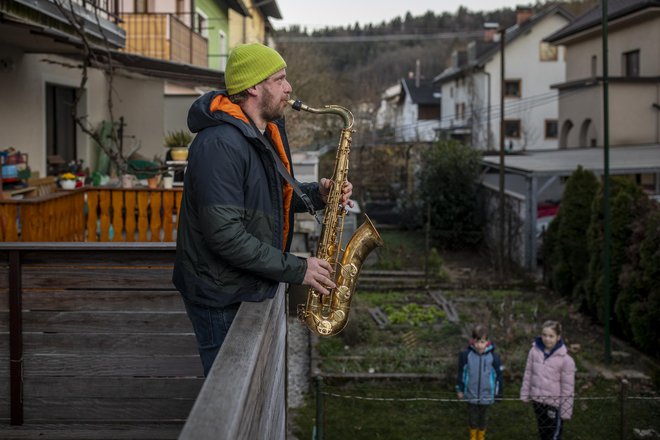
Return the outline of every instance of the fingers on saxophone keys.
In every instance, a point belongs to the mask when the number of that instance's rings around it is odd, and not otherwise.
[[[330,293],[330,289],[332,289],[336,286],[334,282],[329,278],[324,276],[320,276],[318,280],[315,280],[317,285],[316,287],[315,285],[316,290],[324,295],[329,295]]]

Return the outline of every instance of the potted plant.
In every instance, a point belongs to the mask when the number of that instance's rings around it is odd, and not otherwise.
[[[188,132],[184,130],[180,130],[176,131],[170,132],[165,136],[164,140],[166,147],[170,149],[170,156],[173,161],[183,161],[187,160],[188,151],[188,147],[192,139],[192,135]]]
[[[76,186],[77,180],[77,176],[71,172],[67,172],[67,173],[62,174],[59,179],[59,183],[62,189],[74,189]]]
[[[166,189],[172,189],[173,187],[173,175],[169,172],[165,172],[162,176],[163,188]]]

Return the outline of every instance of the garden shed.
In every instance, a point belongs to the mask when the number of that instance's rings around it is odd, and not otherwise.
[[[580,166],[602,176],[604,172],[604,150],[600,148],[579,148],[527,153],[523,155],[505,155],[506,194],[507,200],[513,201],[512,205],[523,224],[517,241],[519,248],[513,255],[514,261],[529,269],[536,267],[538,254],[539,208],[545,201],[558,202],[561,198],[567,178]],[[633,176],[646,192],[655,196],[660,195],[660,144],[640,145],[610,147],[609,175],[624,175]],[[485,156],[482,160],[485,172],[482,184],[491,195],[499,193],[499,156]],[[491,197],[495,204],[499,197]],[[496,230],[495,224],[492,230]]]

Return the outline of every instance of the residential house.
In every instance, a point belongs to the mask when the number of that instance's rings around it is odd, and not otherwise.
[[[598,6],[578,17],[571,23],[547,36],[545,42],[565,47],[566,76],[564,81],[551,85],[558,93],[559,150],[505,156],[506,190],[509,205],[517,208],[515,215],[524,223],[521,233],[510,231],[506,245],[519,246],[518,261],[531,268],[535,266],[538,253],[538,239],[543,225],[547,225],[552,216],[545,217],[544,206],[555,205],[561,200],[567,179],[579,165],[602,177],[605,172],[603,149],[604,129],[603,69],[602,9]],[[608,174],[631,177],[651,196],[660,194],[660,48],[660,0],[608,0],[608,89],[609,135]],[[493,206],[497,207],[499,158],[486,155],[481,163],[492,172],[484,175],[483,185],[492,195]]]
[[[270,34],[272,29],[268,17],[282,18],[276,1],[254,2],[247,0],[174,0],[163,1],[145,0],[141,1],[123,0],[123,18],[127,36],[126,51],[176,62],[211,68],[217,72],[218,80],[222,79],[229,51],[238,44],[253,42],[271,43]],[[166,81],[164,88],[163,129],[157,133],[161,138],[170,131],[187,130],[187,113],[194,100],[210,89],[204,84],[183,84],[175,80]]]
[[[542,150],[557,148],[557,94],[549,85],[563,81],[565,72],[563,47],[554,47],[542,39],[568,24],[573,16],[563,8],[554,4],[536,13],[529,7],[518,7],[516,13],[516,23],[502,32],[492,29],[485,30],[483,41],[470,42],[465,51],[456,51],[452,57],[452,64],[433,80],[440,87],[443,99],[442,103],[441,136],[458,139],[482,150],[494,150],[499,148],[501,114],[500,101],[502,88],[501,73],[501,57],[502,47],[498,40],[504,32],[504,129],[505,145],[508,151]]]
[[[37,2],[9,1],[0,2],[0,142],[0,150],[12,147],[27,155],[29,168],[34,172],[46,176],[49,156],[59,156],[66,161],[83,160],[85,166],[95,170],[98,147],[75,123],[72,112],[75,104],[78,117],[83,117],[90,129],[97,129],[102,122],[112,119],[108,100],[112,97],[112,114],[116,122],[123,120],[124,144],[127,149],[139,145],[141,154],[148,158],[162,152],[163,112],[163,87],[166,79],[189,84],[220,84],[222,77],[207,69],[128,54],[120,51],[125,44],[125,31],[118,25],[120,10],[115,9],[116,2],[104,2],[108,10],[87,1],[65,2],[65,6],[73,5],[73,10],[58,7],[56,1],[45,0]],[[82,82],[81,62],[84,44],[70,17],[84,23],[84,35],[94,56],[94,64],[88,69],[82,97],[79,93]],[[106,72],[111,64],[113,68],[112,85]]]
[[[636,145],[660,142],[660,0],[608,0],[608,12],[609,134],[610,145]],[[599,5],[579,17],[572,23],[547,37],[545,41],[566,47],[566,79],[552,86],[559,92],[559,146],[563,148],[602,146],[604,137],[603,111],[602,9]]]
[[[282,16],[276,0],[243,0],[249,12],[249,15],[243,15],[233,9],[229,9],[229,24],[230,28],[229,37],[229,46],[232,48],[239,44],[258,42],[272,47],[274,43],[272,36],[273,26],[270,22],[270,18],[281,19]]]
[[[386,139],[396,142],[434,141],[440,118],[440,94],[435,90],[431,81],[422,79],[417,75],[414,77],[402,78],[398,84],[389,88],[382,94],[380,106],[377,112],[376,121],[376,128],[385,132]]]

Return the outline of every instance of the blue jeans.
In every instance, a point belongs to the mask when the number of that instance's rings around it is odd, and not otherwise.
[[[198,345],[198,349],[204,370],[204,376],[207,376],[231,325],[239,309],[240,303],[235,303],[223,308],[215,308],[191,302],[184,298],[184,302],[188,316],[192,324],[196,337]]]

